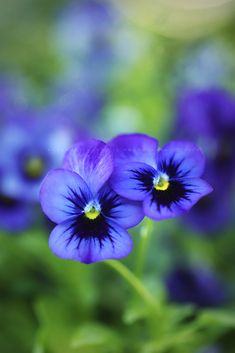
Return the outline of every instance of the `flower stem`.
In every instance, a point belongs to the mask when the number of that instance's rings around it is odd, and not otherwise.
[[[146,304],[151,310],[158,311],[159,309],[157,304],[154,298],[151,294],[142,283],[136,275],[132,272],[124,265],[121,262],[112,260],[107,260],[109,261],[105,261],[106,264],[116,271],[127,281],[143,300]]]
[[[143,225],[140,230],[140,237],[139,244],[137,252],[137,258],[135,272],[138,277],[141,278],[143,274],[145,261],[146,260],[146,256],[150,241],[153,227],[153,222],[149,219],[146,218]]]

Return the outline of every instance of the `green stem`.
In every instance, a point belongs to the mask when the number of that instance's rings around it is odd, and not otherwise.
[[[107,260],[109,261],[105,261],[105,263],[117,272],[127,281],[143,300],[150,309],[158,312],[159,310],[158,306],[154,298],[151,294],[142,283],[136,275],[132,272],[124,265],[121,262],[112,260]]]
[[[140,238],[138,246],[137,255],[136,267],[135,272],[138,277],[142,277],[144,269],[145,259],[146,261],[146,256],[150,241],[153,227],[153,222],[149,219],[146,218],[143,225],[140,230]]]

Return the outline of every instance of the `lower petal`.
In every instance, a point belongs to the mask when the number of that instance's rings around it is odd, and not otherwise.
[[[201,179],[195,178],[187,179],[187,188],[190,188],[190,192],[188,192],[186,196],[176,201],[172,200],[169,204],[161,204],[157,198],[154,198],[152,194],[147,197],[144,201],[143,206],[145,215],[150,218],[156,220],[161,220],[175,217],[180,216],[191,209],[202,197],[208,194],[212,191],[212,187],[208,183]],[[161,192],[167,192],[166,190]]]
[[[110,259],[118,259],[126,256],[132,251],[132,239],[128,232],[114,223],[115,222],[109,222],[110,228],[109,233],[102,242],[97,237],[80,238],[79,235],[73,236],[68,222],[64,222],[56,226],[52,232],[49,239],[49,246],[53,253],[60,258],[73,260],[88,264]]]

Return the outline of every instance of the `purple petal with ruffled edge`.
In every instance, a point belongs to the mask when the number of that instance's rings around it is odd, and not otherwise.
[[[128,232],[113,222],[109,222],[110,227],[109,236],[105,239],[101,246],[99,239],[94,237],[80,240],[79,235],[71,238],[71,231],[69,228],[69,222],[63,222],[55,227],[50,236],[49,241],[49,246],[54,254],[61,258],[79,261],[87,264],[110,259],[118,259],[127,256],[131,252],[133,244],[132,239]]]
[[[153,138],[143,134],[128,134],[124,135],[120,135],[110,141],[108,145],[110,146],[114,154],[115,167],[120,163],[140,162],[148,164],[155,168],[156,168],[157,159],[158,141]]]
[[[144,217],[142,205],[140,202],[131,201],[121,197],[114,192],[110,187],[106,185],[106,186],[101,189],[98,197],[99,201],[102,206],[102,213],[104,214],[105,218],[116,222],[120,226],[126,229],[133,227],[140,223]]]
[[[153,186],[153,179],[156,174],[156,170],[150,166],[144,163],[139,163],[138,162],[134,163],[120,164],[118,168],[115,169],[110,179],[110,183],[111,187],[115,190],[115,192],[125,198],[135,201],[142,201],[149,193]]]
[[[71,171],[66,170],[62,169],[55,169],[48,173],[43,182],[41,187],[40,194],[40,200],[42,208],[44,212],[53,222],[58,223],[62,222],[74,215],[73,213],[75,210],[75,205],[72,200],[75,200],[76,203],[81,202],[81,207],[92,198],[91,193],[87,185],[81,177],[77,174]],[[76,207],[76,212],[78,212],[79,207]]]
[[[213,189],[208,183],[201,179],[195,178],[195,179],[187,179],[187,188],[192,191],[188,191],[184,198],[182,198],[178,201],[167,205],[161,204],[158,200],[154,200],[152,195],[147,196],[143,203],[144,212],[146,216],[157,221],[174,217],[179,216],[190,210],[193,205],[200,199],[204,196],[210,193]],[[165,193],[168,191],[161,191]]]
[[[95,194],[104,184],[109,178],[113,170],[113,159],[111,151],[109,147],[103,142],[95,139],[87,140],[78,143],[69,149],[65,156],[63,167],[66,169],[71,170],[77,173],[85,180],[91,191]]]
[[[204,171],[205,165],[205,158],[203,154],[199,148],[194,144],[190,142],[178,141],[172,141],[164,146],[159,152],[158,165],[159,169],[167,174],[171,177],[173,175],[169,175],[170,171],[170,167],[168,167],[173,165],[175,171],[173,177],[174,178],[191,178],[200,177]],[[164,169],[169,169],[169,170]]]

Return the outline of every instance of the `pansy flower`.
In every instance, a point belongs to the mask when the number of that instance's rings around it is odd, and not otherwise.
[[[198,144],[204,151],[207,158],[207,164],[205,172],[206,179],[213,185],[215,192],[198,203],[187,219],[192,225],[205,234],[213,234],[231,222],[233,213],[232,206],[232,193],[234,180],[235,166],[234,152],[235,144],[234,133],[235,135],[235,99],[230,93],[221,89],[208,89],[206,90],[191,90],[187,92],[179,99],[177,109],[177,119],[174,134],[179,137],[188,138]]]
[[[0,167],[2,171],[1,180],[1,187],[5,194],[24,201],[34,202],[38,200],[38,195],[41,182],[43,178],[49,170],[63,160],[63,156],[66,150],[71,143],[72,139],[72,134],[69,135],[69,131],[65,130],[62,135],[60,128],[49,124],[45,125],[45,121],[39,119],[36,114],[25,112],[25,115],[22,119],[21,115],[9,120],[1,127],[0,132],[1,142],[3,153],[0,163]],[[60,144],[57,143],[59,138]]]
[[[71,148],[65,156],[63,168],[52,170],[43,181],[40,193],[40,199],[43,211],[51,220],[57,224],[50,236],[49,245],[52,251],[58,256],[65,259],[77,260],[84,263],[90,263],[104,260],[121,258],[128,255],[132,248],[132,240],[126,229],[136,225],[143,219],[143,213],[139,203],[129,201],[119,196],[111,190],[107,182],[113,171],[113,158],[110,148],[104,143],[94,139],[78,143]]]
[[[192,142],[174,141],[167,144],[158,152],[158,142],[154,139],[145,135],[139,134],[132,134],[128,135],[121,135],[115,138],[109,143],[115,156],[115,168],[111,180],[111,187],[120,195],[131,200],[139,201],[143,201],[143,207],[145,215],[154,220],[161,220],[178,216],[187,211],[202,197],[213,190],[205,181],[200,178],[204,170],[205,159],[202,153]]]
[[[183,303],[189,303],[197,305],[199,307],[215,307],[219,306],[225,302],[226,296],[226,292],[224,284],[217,278],[216,274],[209,270],[205,268],[199,267],[179,266],[181,267],[176,267],[173,271],[169,273],[166,279],[166,286],[168,293],[169,299],[174,302]]]
[[[32,219],[32,209],[31,205],[19,199],[14,197],[15,196],[5,194],[2,188],[2,184],[1,171],[0,172],[0,229],[4,229],[6,231],[12,232],[21,231],[31,223]]]

